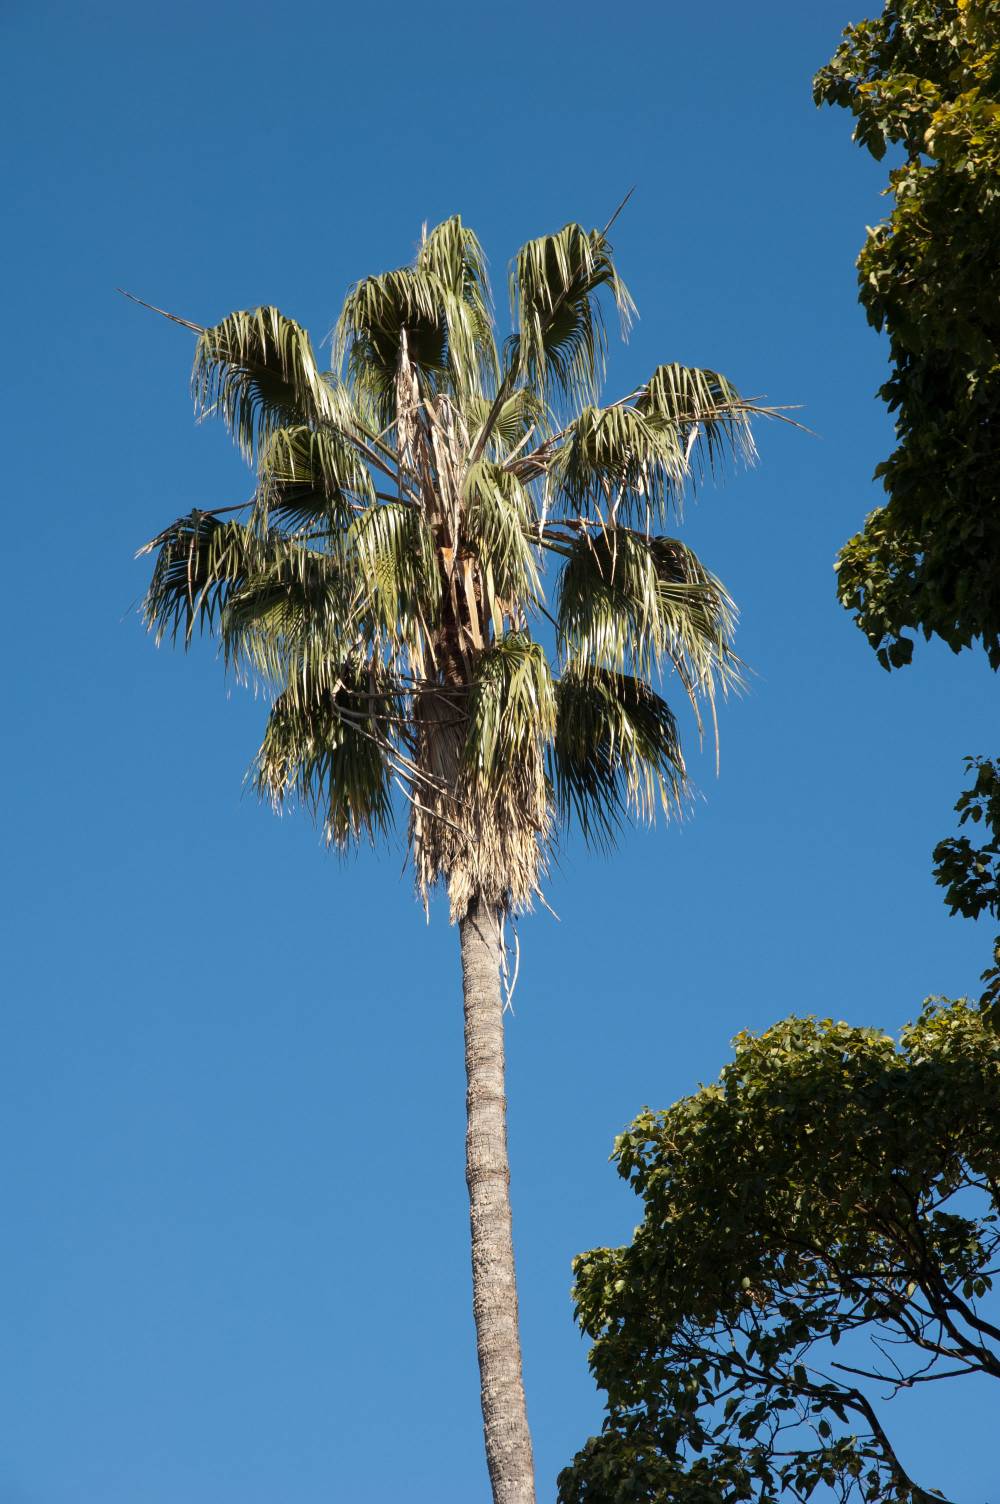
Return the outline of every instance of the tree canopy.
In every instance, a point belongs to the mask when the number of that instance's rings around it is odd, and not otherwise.
[[[893,1445],[882,1396],[961,1373],[1000,1377],[1000,1330],[989,1302],[1000,1242],[1000,1038],[983,1012],[967,1002],[930,1001],[897,1042],[875,1029],[793,1016],[759,1035],[741,1034],[720,1079],[662,1113],[644,1111],[615,1144],[617,1168],[643,1201],[643,1219],[628,1247],[587,1252],[574,1262],[577,1318],[592,1342],[590,1365],[608,1400],[605,1426],[559,1477],[560,1504],[727,1504],[739,1500],[805,1499],[823,1483],[842,1501],[927,1501],[932,1480],[916,1481]]]
[[[893,209],[887,221],[870,230],[858,263],[860,299],[871,323],[888,334],[891,372],[880,393],[896,419],[897,448],[877,469],[888,497],[839,553],[838,593],[888,669],[911,661],[914,631],[940,638],[956,651],[980,641],[993,668],[1000,667],[1000,378],[1000,302],[995,281],[1000,242],[1000,0],[887,0],[882,17],[849,27],[837,52],[814,80],[815,101],[845,107],[855,115],[855,139],[880,159],[894,146],[906,156],[888,175]]]
[[[604,307],[608,303],[626,328],[634,306],[615,265],[607,231],[571,224],[523,245],[511,266],[511,334],[498,341],[483,250],[472,231],[455,216],[422,236],[413,264],[363,280],[349,291],[333,335],[334,370],[321,371],[305,329],[272,306],[236,312],[211,329],[179,320],[198,334],[192,387],[198,411],[221,416],[258,478],[247,504],[193,512],[168,525],[147,547],[156,557],[144,613],[153,632],[189,643],[200,630],[217,634],[230,667],[263,683],[274,700],[254,770],[257,789],[278,804],[295,795],[318,815],[330,840],[341,845],[385,833],[403,801],[418,884],[424,895],[440,879],[447,883],[454,917],[461,918],[473,897],[514,909],[531,900],[557,819],[577,819],[587,836],[609,841],[623,817],[679,805],[687,777],[675,712],[658,691],[670,671],[696,709],[740,677],[732,639],[736,611],[723,585],[680,540],[661,531],[687,492],[728,458],[753,458],[749,404],[719,372],[665,363],[615,402],[598,405],[606,345]]]

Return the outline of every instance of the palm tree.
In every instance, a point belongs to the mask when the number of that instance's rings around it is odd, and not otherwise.
[[[413,265],[359,282],[348,294],[333,335],[333,371],[320,371],[306,331],[272,306],[234,313],[210,329],[177,319],[198,334],[192,385],[198,410],[221,416],[257,477],[253,498],[241,506],[193,512],[172,523],[145,547],[156,558],[143,610],[150,629],[188,644],[203,629],[218,636],[230,668],[271,688],[271,709],[252,773],[259,793],[278,805],[297,796],[336,846],[382,837],[402,810],[419,894],[443,884],[461,940],[467,1077],[467,1179],[471,1212],[473,1287],[487,1459],[495,1504],[527,1504],[536,1497],[521,1368],[507,1160],[503,1021],[504,919],[532,904],[559,826],[575,818],[587,837],[609,843],[624,817],[677,808],[685,792],[685,769],[674,713],[654,686],[672,668],[695,707],[734,681],[733,606],[723,586],[681,542],[658,531],[688,485],[729,453],[751,458],[750,405],[717,373],[667,364],[614,404],[596,406],[606,345],[600,298],[611,299],[626,327],[634,307],[615,267],[607,232],[572,225],[523,245],[509,274],[513,332],[498,346],[483,250],[457,216],[422,236]],[[556,573],[548,608],[542,582],[546,565]]]

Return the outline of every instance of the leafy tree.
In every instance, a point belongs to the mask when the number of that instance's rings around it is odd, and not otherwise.
[[[974,1004],[931,1001],[897,1044],[877,1030],[793,1016],[757,1037],[742,1033],[719,1080],[661,1113],[643,1112],[615,1144],[618,1170],[644,1201],[644,1214],[630,1247],[589,1251],[574,1262],[578,1319],[593,1342],[590,1365],[607,1398],[607,1421],[559,1477],[560,1504],[726,1504],[739,1500],[806,1499],[823,1484],[839,1499],[901,1504],[937,1498],[913,1479],[893,1445],[871,1383],[890,1393],[964,1373],[1000,1378],[1000,1328],[987,1315],[1000,1238],[1000,1037]]]
[[[260,794],[279,805],[295,796],[317,816],[335,846],[385,836],[402,808],[417,885],[424,899],[440,881],[461,935],[468,1086],[467,1179],[470,1198],[474,1295],[487,1458],[496,1504],[534,1500],[533,1466],[522,1384],[506,1146],[502,975],[504,917],[531,905],[559,825],[575,817],[588,837],[610,842],[623,819],[679,805],[687,780],[675,714],[655,687],[670,668],[697,709],[738,677],[731,642],[735,611],[723,586],[681,541],[660,532],[686,487],[731,455],[752,457],[749,405],[719,373],[666,364],[612,405],[596,405],[605,352],[602,295],[627,323],[633,307],[604,232],[572,224],[521,247],[510,274],[512,333],[498,346],[483,254],[475,236],[456,216],[422,237],[413,264],[360,282],[349,291],[334,333],[334,371],[320,371],[306,331],[272,307],[234,313],[211,329],[177,319],[198,335],[192,382],[198,410],[222,417],[258,478],[246,505],[191,513],[170,524],[147,547],[156,556],[144,614],[158,640],[214,633],[231,670],[266,685],[273,700],[253,774]],[[551,613],[542,591],[545,566],[555,570]]]
[[[856,118],[854,138],[880,160],[890,145],[903,149],[905,161],[888,174],[894,206],[888,220],[869,232],[858,263],[861,301],[873,326],[889,333],[891,374],[880,393],[896,417],[898,447],[876,471],[889,497],[838,556],[838,592],[887,669],[909,662],[914,648],[906,628],[938,636],[956,651],[980,640],[994,669],[1000,666],[1000,309],[994,278],[1000,238],[1000,0],[887,0],[882,17],[849,27],[835,57],[814,79],[815,101],[847,107]]]
[[[975,919],[985,912],[1000,920],[1000,762],[983,758],[967,758],[967,771],[976,773],[972,786],[962,793],[955,807],[961,826],[969,822],[985,826],[983,844],[976,847],[966,835],[940,841],[934,850],[935,880],[946,889],[945,898],[952,913]],[[981,1000],[986,1007],[1000,1004],[1000,940],[999,936],[994,944],[994,962],[982,976],[988,987]]]

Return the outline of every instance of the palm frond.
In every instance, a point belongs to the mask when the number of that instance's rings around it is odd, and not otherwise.
[[[241,521],[224,521],[212,513],[197,510],[175,521],[141,549],[140,554],[156,552],[156,560],[142,608],[143,619],[159,644],[168,634],[175,642],[179,634],[187,647],[196,631],[214,630],[229,593],[254,576],[271,542],[279,556],[284,548],[279,539],[265,539]]]
[[[366,633],[356,586],[344,573],[341,560],[273,530],[262,532],[249,523],[225,521],[211,514],[196,512],[175,522],[145,548],[158,554],[143,606],[143,618],[159,644],[166,634],[189,645],[196,631],[218,636],[227,666],[244,676],[250,673],[270,685],[281,684],[291,675],[294,687],[306,676],[313,685],[329,684],[332,670]]]
[[[416,262],[418,271],[431,273],[466,310],[468,332],[484,382],[497,381],[498,360],[493,330],[492,298],[485,255],[477,236],[456,215],[441,223],[422,239]]]
[[[490,311],[484,259],[476,238],[456,218],[439,227],[422,242],[415,265],[364,279],[349,291],[333,334],[335,364],[346,362],[349,382],[372,401],[383,428],[395,419],[397,377],[403,355],[424,378],[426,392],[449,391],[463,397],[483,391],[484,384],[495,377],[498,363]]]
[[[271,689],[287,681],[286,698],[293,699],[339,682],[339,663],[369,635],[355,583],[336,557],[299,547],[290,553],[262,563],[252,575],[229,591],[219,618],[219,630],[227,665],[246,678],[252,675]]]
[[[604,373],[605,329],[598,294],[602,288],[611,292],[625,330],[635,307],[615,267],[609,243],[601,230],[585,231],[579,224],[569,223],[558,232],[528,242],[519,250],[511,277],[511,302],[516,331],[506,353],[509,365],[542,394],[550,383],[572,400],[593,398]]]
[[[743,399],[726,377],[712,370],[687,367],[674,363],[659,366],[634,398],[635,409],[652,425],[663,425],[677,432],[684,446],[689,472],[716,474],[723,460],[736,460],[752,466],[757,457],[751,426],[751,415],[778,416],[773,410]]]
[[[356,662],[343,665],[334,688],[314,688],[312,694],[280,695],[272,708],[252,772],[258,794],[280,808],[289,797],[295,797],[322,823],[327,840],[341,848],[366,837],[373,841],[390,830],[394,819],[391,792],[392,765],[386,749],[385,721],[399,712],[391,686],[374,679],[364,666]]]
[[[412,268],[403,268],[360,281],[348,294],[333,333],[333,353],[336,366],[346,360],[348,381],[372,402],[381,427],[387,428],[394,421],[396,384],[404,338],[409,359],[424,376],[440,380],[447,371],[447,324],[443,305],[444,287],[433,273],[416,274]]]
[[[273,524],[286,528],[320,529],[335,534],[348,523],[353,506],[375,504],[375,493],[371,474],[355,446],[329,428],[318,431],[302,424],[276,429],[267,439],[259,456],[255,522],[265,529]]]
[[[478,455],[480,437],[488,421],[490,426],[486,453],[493,458],[513,461],[533,439],[543,440],[549,436],[552,427],[549,412],[543,399],[529,387],[524,386],[514,389],[511,395],[494,406],[487,396],[472,395],[465,406],[472,455]]]
[[[478,662],[476,679],[469,696],[468,726],[463,763],[466,778],[472,782],[484,782],[495,788],[501,779],[523,777],[523,769],[533,766],[545,741],[552,735],[555,724],[555,704],[552,677],[543,647],[522,632],[511,632],[494,644]]]
[[[359,609],[391,651],[395,642],[419,654],[418,642],[429,638],[430,630],[436,623],[441,598],[436,546],[422,513],[400,502],[370,506],[353,520],[345,538],[344,568],[359,589]]]
[[[613,844],[618,829],[628,814],[652,820],[658,805],[665,813],[681,811],[686,785],[686,773],[675,717],[666,703],[642,679],[598,669],[584,676],[565,672],[556,686],[556,731],[549,750],[549,773],[562,819],[576,818],[586,839],[604,847]]]
[[[776,417],[774,411],[743,400],[726,379],[715,372],[664,364],[632,396],[603,408],[587,405],[556,435],[510,461],[510,468],[527,480],[544,477],[548,511],[563,509],[577,515],[587,511],[632,523],[661,523],[671,508],[680,513],[685,487],[696,484],[706,473],[717,474],[724,457],[752,464],[756,457],[750,424],[752,413]]]
[[[571,546],[558,584],[557,617],[560,651],[569,670],[582,677],[592,670],[634,673],[647,680],[672,664],[689,694],[712,698],[717,687],[724,689],[739,681],[738,662],[731,646],[737,612],[723,584],[703,566],[694,553],[676,539],[658,536],[647,537],[627,528],[609,528],[579,537]]]
[[[487,610],[497,639],[503,634],[503,615],[516,618],[525,604],[540,594],[540,584],[534,549],[529,539],[538,521],[531,495],[510,472],[494,462],[484,459],[470,466],[466,474],[462,529],[463,541],[478,559],[485,593]]]
[[[319,371],[307,332],[272,306],[234,312],[217,325],[202,332],[197,343],[191,382],[197,410],[202,414],[220,414],[248,463],[277,428],[305,423],[316,429],[338,416],[338,401],[345,398]]]
[[[560,443],[540,456],[539,468],[544,473],[550,511],[564,510],[577,515],[589,511],[621,517],[623,521],[663,519],[672,504],[679,503],[687,470],[687,458],[682,434],[678,426],[650,420],[633,406],[615,405],[603,409],[587,405],[565,430]],[[535,460],[527,455],[520,468],[529,475]]]

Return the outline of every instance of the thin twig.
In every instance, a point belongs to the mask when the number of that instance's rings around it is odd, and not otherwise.
[[[188,320],[150,303],[142,299],[123,288],[117,286],[115,290],[125,298],[199,335],[205,334],[205,327]]]
[[[606,238],[609,231],[633,195],[636,190],[636,184],[629,188],[629,189],[605,226],[602,232],[602,238]]]

